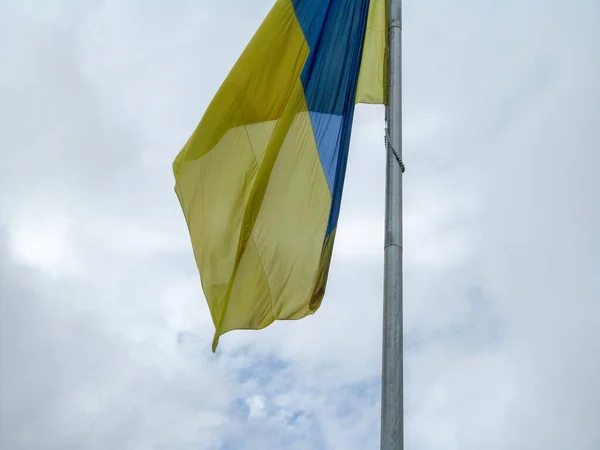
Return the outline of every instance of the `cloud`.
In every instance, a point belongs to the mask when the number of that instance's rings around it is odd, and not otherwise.
[[[203,448],[218,448],[218,432],[226,419],[224,413],[227,407],[226,384],[218,375],[219,369],[212,364],[212,371],[197,370],[176,351],[175,333],[157,317],[131,316],[125,310],[116,308],[114,304],[127,299],[132,290],[124,289],[127,294],[111,300],[104,289],[91,290],[89,284],[51,280],[8,260],[9,256],[5,248],[0,253],[0,328],[1,332],[0,397],[1,448],[28,449],[133,447],[158,448],[162,446],[184,445],[188,442],[201,443]]]
[[[278,323],[260,332],[232,332],[223,337],[217,356],[209,352],[213,328],[201,292],[183,217],[174,194],[171,162],[272,2],[211,1],[162,3],[116,2],[38,5],[25,1],[0,4],[0,57],[5,62],[0,78],[0,448],[16,450],[120,448],[183,449],[362,449],[378,447],[382,301],[384,183],[383,108],[360,105],[357,111],[333,265],[326,298],[318,314],[301,321]],[[600,185],[597,177],[600,116],[598,6],[592,1],[476,4],[433,1],[406,3],[404,25],[405,295],[406,447],[422,449],[596,449],[600,444],[596,423],[600,413],[600,337],[598,324],[600,289]]]

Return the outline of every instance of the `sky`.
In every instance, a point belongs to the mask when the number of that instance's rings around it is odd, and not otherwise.
[[[185,222],[173,189],[172,161],[190,135],[225,76],[272,5],[273,0],[70,1],[0,0],[0,450],[108,450],[359,450],[379,448],[385,154],[382,106],[357,106],[338,233],[327,294],[317,315],[295,322],[279,322],[260,332],[230,332],[222,338],[217,354],[210,353],[213,328],[201,290]],[[405,442],[408,450],[597,450],[600,446],[600,72],[600,3],[593,0],[405,1],[403,11],[405,262]]]

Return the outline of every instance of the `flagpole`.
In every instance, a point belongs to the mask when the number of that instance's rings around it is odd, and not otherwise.
[[[402,176],[404,169],[402,158],[402,42],[401,34],[402,22],[401,0],[387,0],[388,18],[388,76],[386,114],[386,145],[387,149],[386,182],[385,241],[384,260],[384,292],[382,370],[381,433],[381,450],[404,450],[403,377],[403,291],[402,237],[403,233],[402,218]]]

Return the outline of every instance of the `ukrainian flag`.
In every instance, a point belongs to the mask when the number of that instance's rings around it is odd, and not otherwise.
[[[235,329],[262,329],[277,320],[302,318],[315,312],[323,299],[332,253],[341,202],[355,103],[384,104],[386,40],[386,0],[278,0],[222,85],[193,134],[174,161],[175,188],[187,222],[203,288],[216,329],[213,346],[215,352],[220,335]]]

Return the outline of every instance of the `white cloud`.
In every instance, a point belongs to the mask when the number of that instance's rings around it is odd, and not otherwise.
[[[259,395],[254,395],[247,399],[247,404],[249,408],[249,419],[258,418],[264,417],[265,413],[265,402],[263,397]]]
[[[358,107],[335,253],[327,296],[319,313],[302,321],[276,324],[260,332],[233,332],[223,337],[218,355],[211,355],[212,324],[200,288],[185,225],[174,191],[170,163],[272,2],[212,1],[170,3],[120,2],[38,5],[25,1],[0,4],[0,58],[7,62],[0,73],[0,231],[0,449],[29,450],[65,448],[346,449],[378,447],[384,185],[383,108]],[[600,444],[599,333],[600,262],[599,133],[600,112],[598,6],[592,1],[475,4],[469,1],[450,4],[434,0],[404,5],[405,217],[406,439],[412,449],[597,449]]]
[[[50,212],[46,215],[39,211],[35,216],[35,220],[22,220],[12,227],[12,243],[14,253],[25,262],[51,274],[58,270],[65,271],[70,269],[61,266],[69,259],[69,249],[67,236],[70,226],[70,219],[63,215]]]

